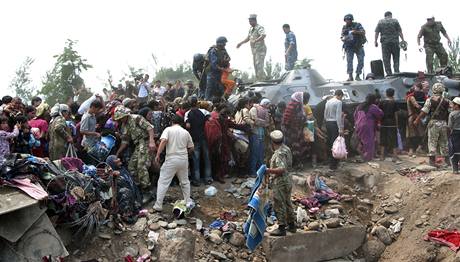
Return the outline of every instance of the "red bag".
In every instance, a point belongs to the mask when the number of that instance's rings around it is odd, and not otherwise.
[[[222,140],[222,129],[218,119],[214,118],[210,118],[205,122],[205,126],[204,128],[206,140],[210,149],[215,148],[219,146]]]

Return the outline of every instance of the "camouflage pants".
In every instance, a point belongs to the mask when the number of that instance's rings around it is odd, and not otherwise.
[[[448,142],[447,129],[447,125],[446,121],[440,120],[431,120],[428,125],[428,146],[429,156],[448,156]]]
[[[139,183],[141,189],[145,189],[150,188],[151,182],[150,184],[150,179],[148,170],[151,164],[152,160],[152,156],[149,151],[148,144],[148,140],[142,140],[136,145],[128,164],[128,169],[135,179],[137,185]]]
[[[439,58],[441,67],[446,67],[448,62],[448,56],[444,48],[440,42],[439,44],[435,45],[426,45],[424,46],[426,55],[426,65],[428,73],[433,73],[433,63],[434,53]]]
[[[365,55],[364,48],[360,47],[356,49],[354,48],[350,48],[345,50],[346,54],[347,64],[347,74],[349,74],[349,75],[353,73],[353,63],[354,55],[356,54],[358,62],[357,65],[356,70],[356,74],[358,75],[362,74],[362,70],[364,66],[364,59]]]
[[[276,185],[273,186],[273,206],[279,225],[287,225],[295,222],[295,217],[291,199],[292,184],[288,184]]]
[[[397,42],[395,43],[382,43],[382,58],[386,74],[388,75],[392,75],[391,62],[391,56],[393,59],[393,63],[394,71],[395,73],[399,73],[400,48],[398,43]]]
[[[263,51],[253,51],[253,61],[255,72],[256,80],[265,80],[266,78],[266,76],[264,70],[264,62],[266,54],[266,50],[261,50]]]

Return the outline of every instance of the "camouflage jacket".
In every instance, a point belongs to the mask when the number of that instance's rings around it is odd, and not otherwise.
[[[253,53],[264,52],[266,51],[266,46],[264,40],[256,42],[253,42],[262,35],[265,35],[265,31],[264,27],[258,24],[255,26],[250,28],[248,35],[250,41],[250,45]]]
[[[135,145],[142,141],[148,140],[149,138],[148,130],[154,128],[144,117],[134,114],[130,114],[132,115],[128,115],[128,119],[126,123],[121,127],[122,143],[129,143],[131,140]]]
[[[291,183],[291,179],[288,172],[288,169],[290,169],[292,165],[292,154],[290,148],[283,144],[274,152],[270,161],[270,168],[283,168],[286,170],[284,174],[278,176],[274,179],[273,184],[278,186],[282,185],[289,184]]]
[[[445,34],[446,32],[441,22],[436,22],[432,25],[428,24],[424,24],[421,28],[420,32],[419,33],[419,37],[423,36],[424,38],[424,44],[427,45],[435,45],[440,44],[441,37],[440,34],[441,33]]]
[[[398,43],[399,41],[399,33],[401,32],[401,28],[399,23],[397,19],[391,18],[386,18],[380,20],[375,30],[376,33],[380,33],[380,41],[382,44],[393,43]]]

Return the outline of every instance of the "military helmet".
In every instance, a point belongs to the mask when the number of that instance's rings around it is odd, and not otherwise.
[[[407,51],[407,42],[405,41],[401,41],[399,44],[399,46],[403,51]]]
[[[116,107],[114,111],[114,115],[113,120],[117,121],[121,119],[130,114],[130,109],[127,108],[121,105],[120,105]]]
[[[216,40],[216,44],[226,44],[228,42],[226,37],[222,36],[218,37]]]
[[[434,85],[433,83],[432,90],[433,94],[441,94],[445,91],[445,87],[444,84],[440,83],[435,83]]]
[[[348,14],[344,16],[344,21],[349,20],[353,21],[354,19],[353,15],[352,14]]]
[[[204,55],[200,53],[198,53],[194,55],[193,58],[194,61],[199,61],[204,60]]]

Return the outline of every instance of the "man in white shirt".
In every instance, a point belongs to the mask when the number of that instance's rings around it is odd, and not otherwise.
[[[190,182],[188,178],[188,154],[194,151],[194,145],[191,136],[188,131],[187,131],[179,125],[183,123],[183,119],[175,114],[172,120],[172,125],[164,130],[160,138],[160,143],[155,160],[158,165],[159,163],[161,154],[166,147],[166,154],[165,161],[161,167],[160,172],[160,176],[158,182],[157,195],[156,202],[153,207],[154,210],[161,212],[164,198],[171,182],[175,175],[178,177],[186,205],[192,205],[193,201],[190,197]]]
[[[148,98],[150,83],[148,82],[149,78],[149,75],[147,74],[146,73],[138,86],[138,100],[139,104],[144,103],[146,103]]]
[[[152,90],[153,92],[153,96],[156,97],[162,97],[166,90],[167,89],[163,86],[161,86],[161,82],[160,80],[156,80]]]
[[[335,140],[339,136],[343,136],[344,128],[344,123],[342,113],[342,101],[344,94],[342,90],[339,89],[334,92],[335,96],[328,100],[325,106],[324,114],[324,118],[326,123],[327,137],[327,142],[330,162],[329,165],[330,169],[335,170],[339,167],[338,166],[339,160],[332,157],[332,146]]]

